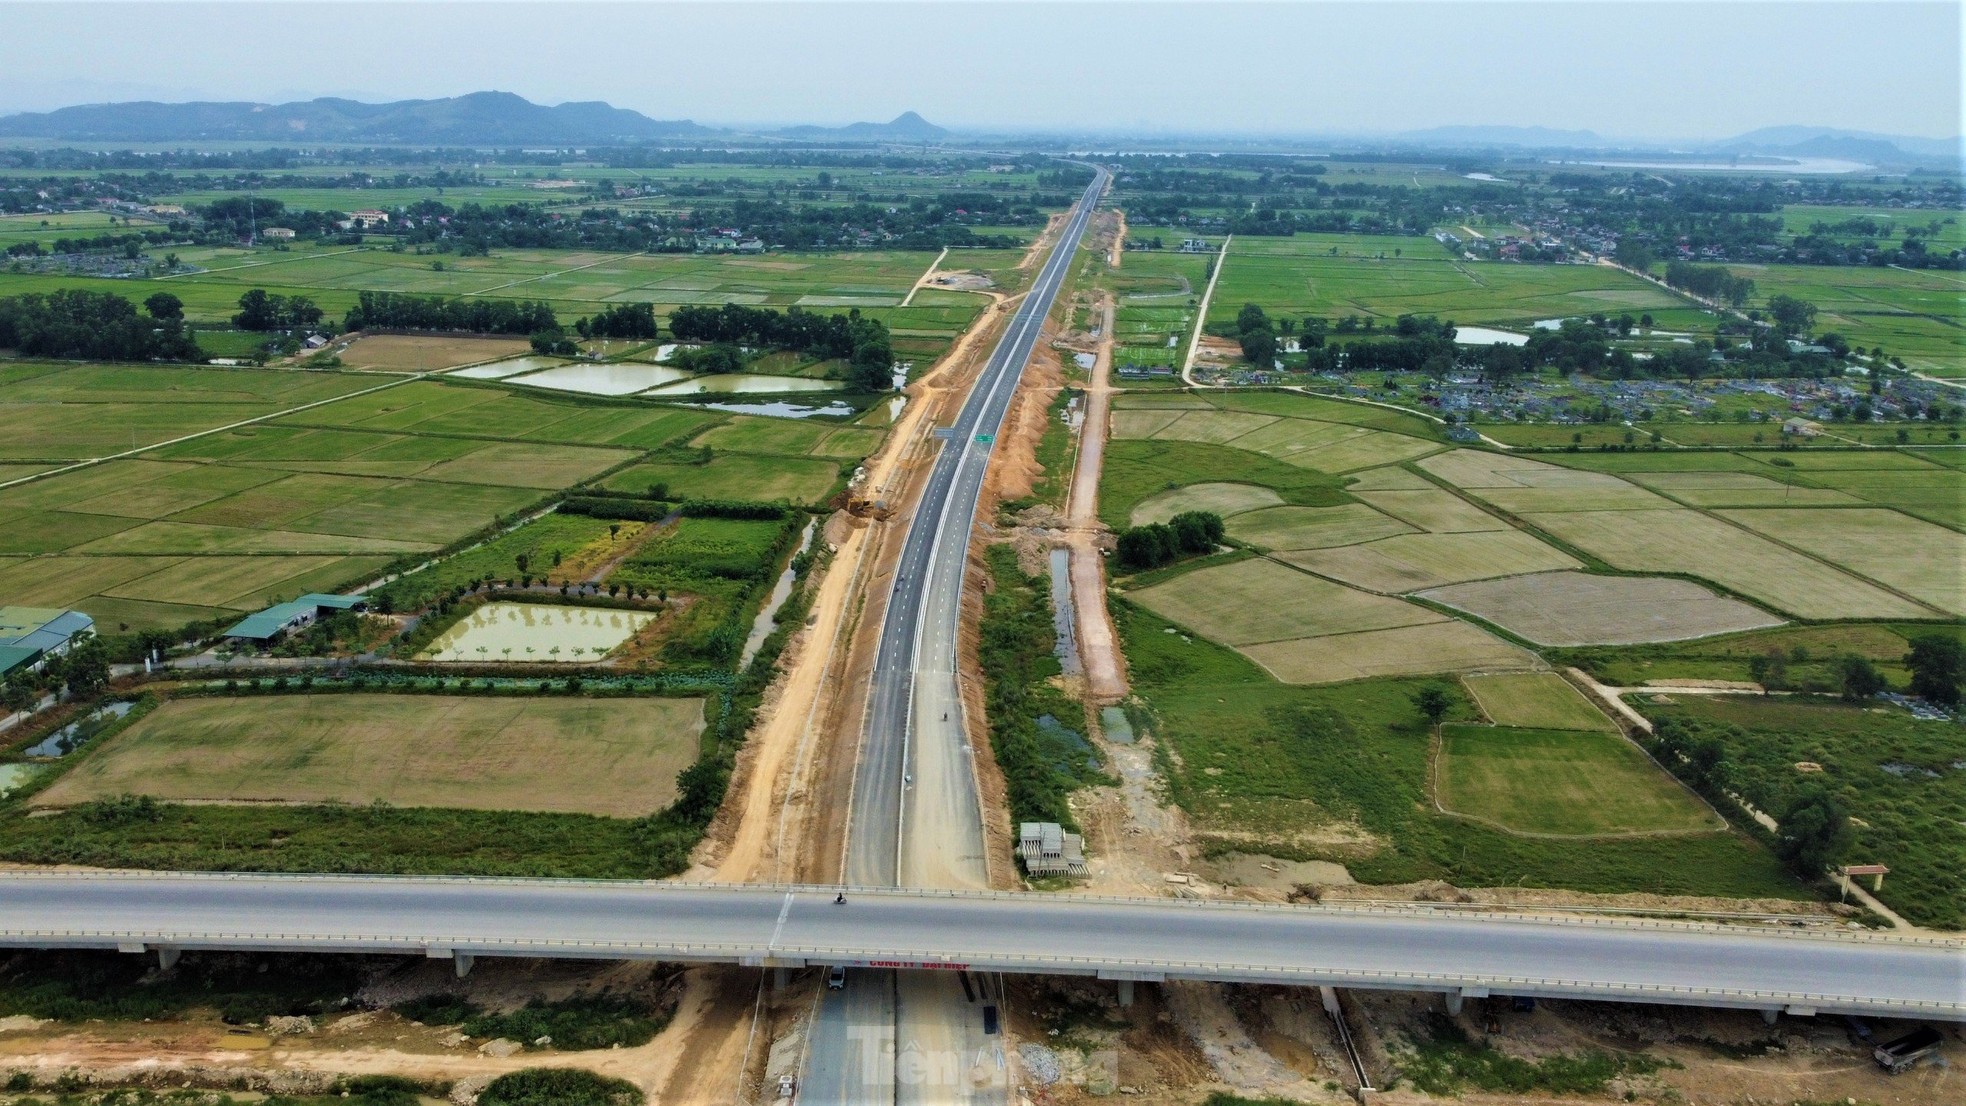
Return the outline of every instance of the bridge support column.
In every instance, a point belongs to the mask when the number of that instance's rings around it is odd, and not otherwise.
[[[456,978],[463,979],[471,972],[475,962],[475,958],[473,954],[458,951],[453,953],[452,959]]]
[[[1760,1011],[1765,1024],[1772,1026],[1777,1024],[1781,1012],[1781,1008],[1765,1008]]]
[[[168,971],[180,960],[182,950],[174,947],[159,946],[155,949],[160,970]]]
[[[789,984],[790,978],[790,972],[788,968],[781,966],[773,969],[773,980],[772,987],[775,992],[785,989]]]
[[[1462,1012],[1463,1004],[1463,995],[1458,991],[1450,991],[1445,994],[1445,1001],[1447,1012],[1452,1016],[1457,1016]]]
[[[1129,979],[1122,979],[1117,981],[1117,997],[1118,1005],[1123,1008],[1129,1007],[1134,1004],[1134,981]]]
[[[1461,1013],[1465,998],[1486,998],[1490,995],[1487,987],[1465,987],[1446,992],[1445,997],[1447,1010],[1450,1015],[1457,1016]]]

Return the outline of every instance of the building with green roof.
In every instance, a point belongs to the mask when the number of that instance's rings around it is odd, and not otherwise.
[[[248,616],[225,631],[222,636],[226,638],[263,643],[269,642],[287,633],[311,624],[318,619],[323,611],[360,610],[366,606],[366,596],[346,596],[318,593],[309,593]]]
[[[48,657],[62,655],[74,642],[93,636],[95,632],[93,618],[79,611],[59,609],[6,606],[0,608],[0,676],[20,667],[35,667]]]

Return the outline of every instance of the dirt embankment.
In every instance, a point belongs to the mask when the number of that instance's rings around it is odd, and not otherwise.
[[[907,390],[908,401],[880,450],[866,460],[859,490],[891,506],[889,519],[862,519],[841,512],[830,519],[820,539],[833,548],[819,577],[806,586],[817,588],[807,624],[789,643],[739,760],[723,807],[698,851],[689,877],[733,881],[764,880],[836,881],[840,875],[864,702],[885,602],[908,522],[935,455],[929,430],[954,420],[962,398],[1012,312],[999,306],[988,312]]]

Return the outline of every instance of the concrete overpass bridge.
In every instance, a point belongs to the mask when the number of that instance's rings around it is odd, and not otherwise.
[[[1966,1021],[1966,943],[1942,939],[1683,922],[1463,913],[1427,908],[1301,906],[898,889],[848,890],[841,906],[832,887],[524,880],[145,873],[21,872],[0,874],[0,947],[98,949],[156,953],[167,964],[184,950],[402,954],[449,958],[464,972],[476,957],[590,958],[712,962],[788,968],[812,965],[1096,976],[1122,983],[1176,979],[1441,992],[1450,1002],[1493,994],[1757,1009],[1767,1015],[1841,1013]]]

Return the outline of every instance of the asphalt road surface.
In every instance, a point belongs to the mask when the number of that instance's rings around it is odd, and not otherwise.
[[[113,873],[0,872],[0,947],[145,948],[403,952],[426,955],[634,958],[940,969],[903,978],[954,979],[956,970],[1261,981],[1614,999],[1833,1013],[1887,1013],[1966,1022],[1966,948],[1959,941],[1821,934],[1783,928],[1497,916],[1417,909],[1358,909],[994,893],[856,889],[835,906],[834,889],[575,881]]]
[[[845,881],[856,886],[986,886],[980,810],[963,729],[956,675],[956,649],[965,559],[992,444],[1108,175],[1102,169],[1089,185],[946,436],[906,538],[884,618],[863,730],[849,819]]]
[[[944,440],[907,533],[885,613],[856,765],[845,859],[847,883],[875,887],[987,888],[989,881],[979,795],[965,733],[957,674],[957,646],[966,556],[992,446],[1108,175],[1100,169],[1081,198],[950,427],[938,431]],[[844,1106],[866,1102],[984,1104],[1005,1101],[1008,1087],[1000,1034],[986,1032],[982,1005],[950,979],[922,973],[854,972],[845,991],[824,994],[812,1023],[800,1098],[808,1106]]]

